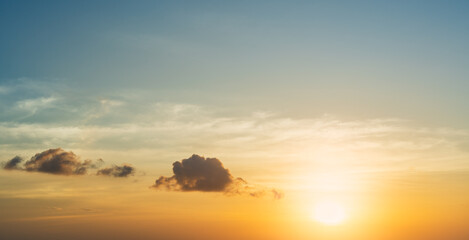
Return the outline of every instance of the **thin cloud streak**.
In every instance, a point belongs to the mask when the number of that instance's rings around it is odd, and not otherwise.
[[[217,151],[210,154],[225,154],[236,158],[293,159],[297,161],[311,161],[312,157],[319,158],[313,161],[325,161],[316,156],[323,152],[342,152],[350,157],[340,164],[353,164],[351,158],[362,159],[360,164],[370,169],[383,170],[382,161],[392,161],[400,163],[386,166],[387,170],[400,170],[421,165],[429,170],[452,169],[459,169],[468,157],[467,146],[469,139],[469,131],[462,129],[413,127],[411,122],[399,119],[373,119],[346,121],[327,115],[315,118],[290,118],[277,116],[273,113],[256,112],[248,116],[227,117],[212,109],[192,104],[146,101],[148,99],[138,94],[122,94],[96,98],[88,98],[72,101],[61,95],[59,89],[53,90],[47,89],[43,97],[53,96],[61,101],[52,102],[61,108],[38,110],[37,115],[47,110],[56,112],[44,116],[70,116],[70,120],[55,118],[46,123],[33,124],[25,122],[0,121],[0,155],[10,156],[20,151],[33,150],[54,145],[74,149],[102,149],[106,151],[155,151],[168,157],[178,156],[182,152]],[[376,153],[373,159],[361,156],[363,152]],[[403,161],[404,158],[420,159],[417,161]],[[217,139],[217,141],[199,141],[202,139]],[[454,159],[448,165],[448,158]],[[71,111],[63,115],[61,111]],[[92,115],[94,119],[86,119]],[[328,158],[341,159],[334,156]],[[38,99],[32,97],[26,99]]]
[[[35,221],[43,221],[60,220],[67,219],[82,218],[95,217],[99,216],[103,216],[106,214],[80,214],[76,215],[59,215],[53,216],[33,217],[25,218],[9,219],[2,221],[5,222],[16,222]]]

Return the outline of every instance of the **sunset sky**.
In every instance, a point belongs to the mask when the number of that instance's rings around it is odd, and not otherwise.
[[[318,239],[323,240],[412,240],[469,239],[469,3],[465,1],[81,1],[0,1],[0,239],[13,240],[87,239],[250,240]]]

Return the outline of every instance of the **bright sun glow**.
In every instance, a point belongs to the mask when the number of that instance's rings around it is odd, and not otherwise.
[[[314,214],[313,216],[315,220],[321,223],[328,225],[337,225],[341,223],[345,220],[346,216],[346,213],[344,207],[339,203],[332,201],[323,201],[317,203],[314,210]]]

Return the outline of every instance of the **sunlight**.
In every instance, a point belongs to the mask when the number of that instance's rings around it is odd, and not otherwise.
[[[316,204],[314,209],[313,218],[317,221],[323,224],[328,225],[337,225],[343,223],[343,222],[346,218],[346,212],[342,204],[338,203],[334,201],[321,201]]]

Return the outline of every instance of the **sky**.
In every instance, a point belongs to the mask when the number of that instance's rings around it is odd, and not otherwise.
[[[469,235],[469,109],[466,105],[469,100],[469,46],[469,4],[464,1],[93,1],[0,1],[0,183],[0,238],[5,239],[137,239],[419,239],[466,239]]]

